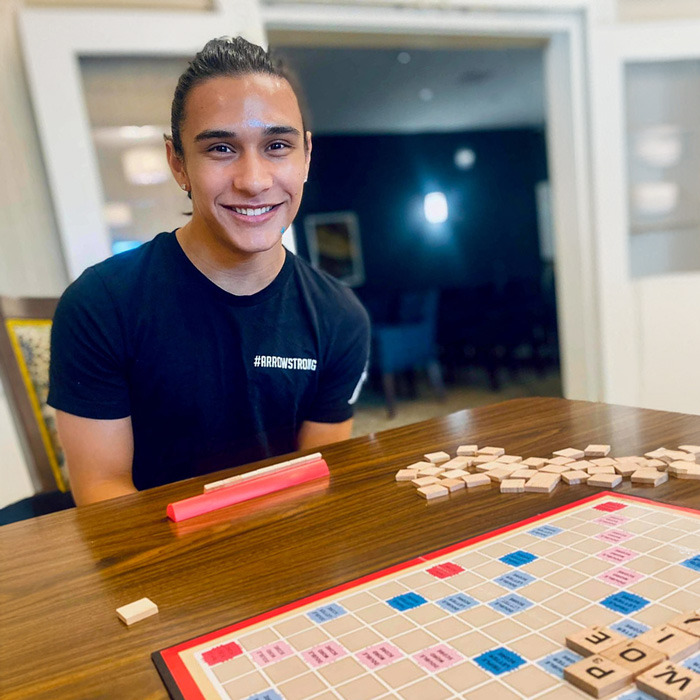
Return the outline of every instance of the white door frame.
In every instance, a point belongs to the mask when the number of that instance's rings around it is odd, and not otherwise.
[[[406,0],[398,7],[372,7],[368,1],[354,8],[331,5],[278,4],[261,6],[257,0],[219,0],[213,13],[23,9],[20,18],[20,28],[32,98],[69,275],[73,280],[88,266],[110,255],[109,237],[102,216],[103,196],[83,93],[78,60],[81,55],[191,56],[207,39],[226,33],[241,33],[254,42],[265,43],[265,28],[387,34],[391,33],[540,38],[548,41],[545,57],[547,96],[547,138],[549,165],[552,178],[552,205],[556,247],[557,299],[564,393],[569,398],[596,400],[606,398],[600,381],[602,345],[600,334],[588,152],[588,110],[586,76],[586,42],[592,19],[610,18],[614,0],[477,0],[468,3],[469,11],[428,9],[424,1],[414,10]],[[453,0],[451,5],[468,7],[464,1]]]
[[[266,30],[323,31],[374,34],[398,33],[526,38],[540,38],[548,42],[545,52],[545,76],[547,92],[547,139],[556,253],[556,287],[564,394],[569,398],[601,400],[600,363],[601,345],[598,324],[597,286],[590,186],[589,140],[587,112],[586,59],[587,13],[580,11],[587,3],[570,0],[555,2],[504,0],[500,4],[511,11],[493,12],[494,2],[490,2],[491,11],[462,12],[365,7],[361,9],[331,6],[307,6],[296,3],[266,6],[261,9]],[[550,12],[518,12],[511,8],[516,5],[540,10],[549,5]],[[590,2],[589,10],[601,13],[608,6]],[[551,12],[554,4],[567,11]]]
[[[660,275],[652,279],[633,279],[631,275],[628,239],[630,227],[628,204],[627,138],[624,87],[624,71],[626,62],[665,61],[700,58],[700,20],[684,20],[599,27],[591,39],[591,97],[593,170],[597,176],[594,181],[595,225],[599,236],[605,236],[605,248],[599,248],[597,262],[600,278],[599,295],[606,303],[601,305],[600,321],[602,337],[608,339],[601,347],[602,386],[607,401],[637,406],[650,404],[644,390],[645,373],[650,370],[645,364],[642,337],[642,319],[645,291],[678,279],[678,275]],[[679,410],[677,399],[670,398],[664,404],[650,407]],[[700,273],[684,273],[683,278],[699,277]]]

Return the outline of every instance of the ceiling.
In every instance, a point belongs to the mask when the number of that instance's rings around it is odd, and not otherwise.
[[[365,47],[311,48],[273,44],[299,76],[310,108],[312,129],[317,133],[402,133],[538,126],[544,123],[543,51],[540,46],[497,48],[427,48],[420,46],[383,48]],[[80,62],[89,117],[93,127],[112,127],[130,125],[167,125],[174,86],[187,63],[187,58],[111,57],[83,57]]]

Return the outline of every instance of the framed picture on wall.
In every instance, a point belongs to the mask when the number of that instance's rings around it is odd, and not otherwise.
[[[350,286],[360,286],[365,280],[358,220],[354,212],[333,212],[306,216],[304,220],[305,231],[311,264]]]

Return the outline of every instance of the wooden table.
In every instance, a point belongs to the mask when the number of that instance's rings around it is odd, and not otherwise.
[[[167,503],[198,493],[209,478],[198,478],[88,507],[66,511],[0,528],[0,697],[9,700],[19,698],[126,699],[168,697],[150,657],[151,652],[377,570],[595,493],[589,486],[559,487],[554,493],[502,495],[495,489],[478,493],[457,492],[448,499],[428,503],[417,497],[410,486],[394,483],[394,472],[430,451],[445,450],[453,454],[459,444],[502,445],[511,454],[548,457],[553,450],[592,443],[611,443],[614,455],[640,454],[658,447],[700,443],[700,417],[551,398],[510,401],[351,440],[323,449],[332,478],[311,483],[176,525],[165,518]],[[655,489],[625,484],[619,491],[700,509],[700,483],[675,479]],[[160,606],[160,614],[128,628],[118,620],[114,608],[147,595]]]

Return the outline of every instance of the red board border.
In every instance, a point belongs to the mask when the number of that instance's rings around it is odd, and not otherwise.
[[[612,497],[623,500],[657,506],[671,510],[698,515],[698,511],[691,508],[664,503],[632,495],[604,491],[545,512],[440,549],[430,553],[361,577],[246,619],[234,624],[194,638],[155,653],[154,658],[159,657],[185,700],[206,700],[179,655],[183,651],[215,639],[221,636],[264,621],[295,609],[321,600],[388,575],[437,558],[463,548],[503,534],[586,504]]]

